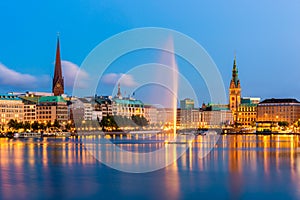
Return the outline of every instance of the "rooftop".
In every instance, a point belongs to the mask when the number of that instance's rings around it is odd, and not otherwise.
[[[41,97],[33,96],[35,97],[22,96],[20,97],[23,101],[24,102],[31,104],[33,103],[36,104],[39,102],[39,98]]]
[[[127,99],[123,99],[115,98],[112,100],[116,103],[121,104],[128,104],[139,105],[143,105],[143,102],[141,100]]]
[[[15,95],[7,94],[0,94],[0,100],[22,100],[20,98]]]
[[[273,99],[266,99],[263,101],[258,104],[276,103],[300,103],[299,101],[293,98],[289,98],[279,99],[271,98]]]
[[[59,96],[42,96],[41,98],[40,96],[39,103],[53,102],[57,102],[55,103],[61,102],[66,103],[66,102],[63,97]]]

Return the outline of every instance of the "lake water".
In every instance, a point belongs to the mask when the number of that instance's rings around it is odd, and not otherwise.
[[[300,163],[299,136],[275,135],[266,136],[244,135],[224,135],[219,138],[218,142],[210,152],[203,158],[199,158],[199,153],[204,145],[203,140],[206,136],[198,136],[183,155],[174,163],[162,169],[147,173],[127,173],[113,169],[101,163],[86,149],[80,138],[54,138],[32,139],[14,139],[0,138],[0,199],[300,199]],[[164,146],[162,136],[157,136],[150,138],[122,138],[110,139],[120,147],[129,151],[136,150],[140,152],[154,151]]]

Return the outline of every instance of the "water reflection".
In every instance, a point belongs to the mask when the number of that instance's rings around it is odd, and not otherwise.
[[[246,135],[228,136],[221,136],[217,144],[212,146],[211,138],[199,135],[192,143],[188,143],[187,150],[178,160],[161,170],[144,174],[129,174],[117,171],[103,165],[85,148],[80,139],[70,138],[14,139],[0,138],[0,199],[15,199],[42,198],[46,194],[48,199],[60,197],[71,198],[85,197],[88,193],[92,197],[103,197],[120,198],[125,195],[131,198],[140,198],[147,194],[149,198],[160,198],[177,199],[202,197],[235,199],[246,198],[252,199],[257,195],[265,195],[271,198],[279,198],[283,196],[296,199],[300,199],[300,177],[299,136],[277,135],[264,136]],[[143,138],[127,137],[111,139],[119,148],[144,155],[138,158],[146,162],[148,158],[145,153],[155,151],[165,145],[162,141],[171,136],[165,135],[157,135]],[[104,152],[95,149],[95,153],[113,160],[118,160],[125,165],[132,162],[138,164],[135,154],[125,159],[116,155],[112,150]],[[165,156],[171,155],[175,158],[179,152],[177,148],[171,147],[165,152]],[[199,154],[203,154],[203,150],[207,153],[205,157],[199,159]],[[120,192],[115,194],[115,190]]]

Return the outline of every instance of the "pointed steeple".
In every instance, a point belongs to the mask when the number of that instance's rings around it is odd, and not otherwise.
[[[57,35],[57,43],[56,54],[55,67],[53,80],[52,91],[53,92],[55,96],[59,96],[63,94],[64,94],[64,81],[62,75],[61,59],[60,56],[60,46],[59,35]]]
[[[122,97],[120,87],[120,81],[118,84],[118,88],[117,97],[120,98]]]
[[[238,74],[238,70],[236,64],[236,57],[235,55],[234,59],[232,73],[232,78],[231,82],[233,82],[235,87],[238,87],[239,81]]]

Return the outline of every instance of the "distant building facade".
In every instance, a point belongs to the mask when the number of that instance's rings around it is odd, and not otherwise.
[[[158,114],[158,108],[153,105],[144,105],[145,117],[148,120],[149,124],[150,125],[157,126],[159,125]]]
[[[218,128],[225,125],[229,125],[233,123],[234,120],[232,111],[230,110],[228,105],[220,104],[209,104],[207,105],[203,104],[201,110],[201,124],[200,122],[201,127],[208,128]]]
[[[194,109],[194,100],[189,98],[186,98],[180,101],[180,108],[183,110],[189,110]]]
[[[181,126],[179,127],[183,129],[190,128],[198,128],[200,127],[201,119],[201,114],[199,110],[200,109],[177,109],[177,126]]]

